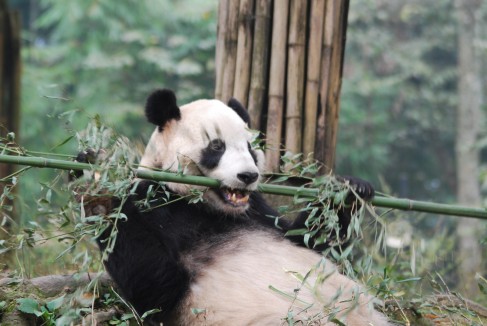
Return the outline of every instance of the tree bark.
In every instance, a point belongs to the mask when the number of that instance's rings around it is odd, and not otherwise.
[[[457,170],[457,195],[459,203],[478,207],[481,203],[479,163],[479,150],[476,145],[478,139],[483,128],[482,98],[481,83],[479,73],[479,60],[475,50],[475,32],[478,8],[481,4],[481,0],[455,0],[457,14],[458,28],[458,71],[459,75],[458,94],[457,121],[456,146]],[[468,297],[474,298],[479,292],[477,284],[474,280],[476,274],[481,272],[482,253],[477,232],[482,226],[479,221],[465,218],[459,221],[457,232],[459,239],[459,262],[459,289]]]
[[[5,139],[8,132],[13,132],[18,139],[20,118],[20,80],[21,68],[20,47],[21,43],[20,34],[21,26],[19,13],[10,11],[5,0],[0,0],[0,128],[0,136]],[[14,203],[9,200],[7,196],[3,196],[0,204],[12,206],[13,210],[9,212],[9,219],[6,224],[0,228],[0,239],[5,239],[10,237],[12,226],[11,221],[17,219]],[[15,166],[3,164],[0,167],[0,178],[5,178],[12,174],[15,170]],[[5,253],[0,256],[0,263],[8,266],[10,259],[10,253]],[[7,186],[12,186],[4,182],[0,186],[0,193],[5,193],[4,188]]]

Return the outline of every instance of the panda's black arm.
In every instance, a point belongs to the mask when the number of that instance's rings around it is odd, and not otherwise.
[[[122,208],[122,213],[128,216],[126,220],[121,219],[117,221],[116,228],[117,233],[113,252],[109,253],[108,258],[105,262],[105,266],[124,298],[134,305],[135,310],[141,315],[147,311],[158,308],[162,311],[152,315],[148,318],[156,324],[160,324],[185,296],[189,288],[190,275],[180,262],[177,254],[179,242],[167,232],[161,232],[162,227],[160,221],[170,219],[170,211],[163,209],[158,209],[149,214],[141,212],[135,204],[135,198],[129,197]],[[101,250],[105,249],[109,234],[114,230],[109,228],[97,239]]]
[[[279,215],[274,209],[267,204],[262,195],[255,193],[251,197],[251,217],[263,225],[276,227],[284,233],[293,230],[306,228],[305,223],[308,217],[308,212],[301,212],[293,222],[284,218],[277,218]],[[352,216],[361,205],[352,191],[345,200],[346,205],[342,205],[335,207],[339,220],[339,229],[340,227],[339,238],[344,239],[351,221]],[[347,176],[337,177],[339,181],[349,183],[354,190],[356,194],[366,201],[370,200],[374,197],[375,191],[372,185],[368,182],[359,178]],[[318,245],[315,244],[315,238],[308,239],[308,246],[319,252],[323,251],[329,246],[329,242]],[[293,242],[301,246],[306,246],[304,239],[304,235],[287,236]],[[337,239],[329,239],[334,241]]]
[[[324,243],[318,245],[314,243],[317,237],[309,239],[308,244],[311,247],[315,250],[320,252],[328,248],[331,242],[342,242],[346,237],[352,216],[354,215],[361,206],[357,196],[366,201],[371,201],[375,194],[374,187],[369,182],[359,178],[350,176],[336,176],[337,180],[344,183],[348,183],[355,193],[354,194],[351,190],[345,199],[344,203],[332,208],[337,211],[338,218],[339,230],[338,239],[332,235],[330,239]],[[290,227],[290,230],[301,229],[306,228],[305,223],[308,217],[308,212],[301,212],[293,222]],[[293,236],[292,240],[295,242],[304,242],[304,236]]]

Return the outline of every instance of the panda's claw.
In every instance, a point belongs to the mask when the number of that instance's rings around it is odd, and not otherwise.
[[[375,193],[374,187],[367,181],[364,180],[359,178],[348,176],[344,176],[342,177],[338,177],[338,181],[339,180],[343,182],[347,182],[350,186],[360,198],[364,200],[369,201],[374,197]],[[352,194],[349,196],[351,200],[354,200],[354,194]]]

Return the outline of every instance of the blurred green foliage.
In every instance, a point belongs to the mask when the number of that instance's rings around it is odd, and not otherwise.
[[[339,161],[337,163],[338,171],[351,171],[355,174],[365,176],[379,184],[378,177],[382,177],[397,195],[408,197],[443,201],[453,199],[456,191],[454,142],[455,138],[455,113],[457,101],[457,67],[456,20],[453,0],[426,1],[377,1],[357,0],[351,6],[347,36],[346,62],[340,118],[339,144],[347,144],[337,147]]]
[[[403,197],[441,202],[456,202],[456,158],[455,149],[458,69],[457,64],[457,20],[454,0],[426,0],[390,1],[352,0],[350,6],[344,74],[341,98],[340,123],[336,165],[338,174],[348,174],[360,176],[373,182],[377,188],[385,193]],[[455,231],[457,219],[425,214],[390,212],[385,216],[388,226],[388,235],[384,252],[373,257],[387,270],[387,277],[397,280],[420,277],[424,280],[412,286],[411,282],[403,283],[402,295],[418,294],[433,287],[426,280],[441,274],[446,284],[454,289],[458,283],[456,267],[461,257],[457,257]],[[487,53],[486,49],[487,25],[480,23],[478,29],[478,53],[483,67],[487,67]],[[487,21],[487,2],[483,1],[482,9],[477,14],[481,23]],[[484,152],[481,164],[485,166],[487,159],[485,148],[486,142],[479,139],[477,144]],[[483,92],[487,91],[486,73],[479,72],[483,82]],[[387,242],[402,239],[403,243],[398,245]],[[486,303],[487,296],[476,299]]]
[[[181,102],[203,97],[212,97],[214,86],[214,58],[216,38],[216,2],[211,0],[182,0],[74,1],[43,0],[39,1],[10,0],[10,5],[21,11],[24,23],[21,130],[19,142],[28,149],[46,152],[76,153],[79,149],[74,137],[79,130],[83,130],[89,120],[96,117],[131,139],[144,144],[152,131],[143,115],[143,104],[148,93],[157,87],[167,87],[175,90]],[[34,200],[41,189],[38,179],[46,181],[54,177],[54,171],[35,171],[24,176],[20,192],[34,194],[24,198],[24,204],[19,206],[23,217],[31,217]]]

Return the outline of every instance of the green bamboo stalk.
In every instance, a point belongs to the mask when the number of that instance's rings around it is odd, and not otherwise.
[[[422,201],[389,197],[376,196],[370,203],[377,207],[430,213],[483,219],[487,220],[487,210],[482,208],[476,208],[454,205],[434,203]],[[101,170],[100,166],[70,161],[37,157],[33,157],[6,155],[0,155],[0,163],[4,163],[22,165],[43,168],[52,168],[66,170]],[[221,183],[217,180],[202,176],[193,176],[174,173],[141,169],[135,169],[134,172],[137,177],[149,180],[180,183],[210,187],[219,187]],[[302,197],[314,198],[319,194],[319,190],[314,188],[303,188],[287,186],[267,184],[260,184],[258,188],[260,192],[271,194],[287,196],[293,196],[298,195]]]

